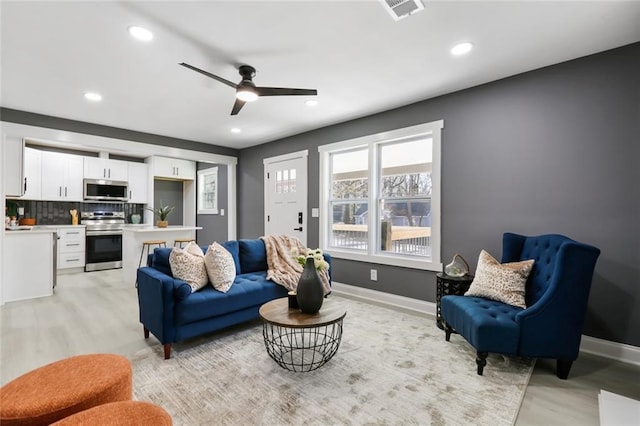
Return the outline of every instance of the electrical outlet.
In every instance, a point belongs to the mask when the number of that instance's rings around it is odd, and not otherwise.
[[[371,269],[370,272],[370,280],[375,281],[377,281],[377,270],[375,269]]]

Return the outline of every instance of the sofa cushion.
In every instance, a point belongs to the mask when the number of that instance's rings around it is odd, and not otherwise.
[[[209,281],[216,290],[226,293],[232,285],[236,275],[236,270],[234,261],[232,255],[222,246],[216,242],[215,242],[209,246],[204,257],[205,266]]]
[[[171,277],[173,277],[169,261],[169,257],[173,248],[156,248],[153,253],[151,262],[150,266],[155,269]]]
[[[527,279],[534,263],[534,259],[517,262],[513,262],[501,264],[486,251],[482,250],[479,256],[477,269],[474,279],[464,296],[472,296],[483,297],[498,301],[522,308],[526,308],[525,299],[525,288]]]
[[[175,325],[182,325],[245,309],[254,306],[258,306],[279,297],[286,297],[288,291],[281,286],[266,280],[266,271],[237,275],[233,284],[227,293],[221,293],[209,285],[197,292],[193,293],[183,300],[175,304]]]
[[[239,243],[235,240],[230,240],[220,244],[232,255],[235,266],[235,274],[238,275],[242,273],[240,265],[239,254]]]
[[[495,301],[477,297],[447,295],[441,298],[441,311],[446,323],[463,336],[475,347],[477,351],[510,354],[517,354],[520,336],[520,327],[516,320],[516,314],[523,312],[521,308]]]
[[[239,245],[239,256],[241,273],[243,274],[262,271],[266,271],[268,269],[266,255],[266,248],[263,240],[259,239],[242,239],[238,241]]]
[[[174,247],[171,252],[169,257],[169,261],[174,278],[182,280],[188,283],[192,287],[192,292],[200,289],[207,285],[208,281],[207,273],[204,262],[204,255],[197,243],[191,242],[183,249],[178,247]]]

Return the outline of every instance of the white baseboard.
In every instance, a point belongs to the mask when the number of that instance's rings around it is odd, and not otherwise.
[[[640,347],[610,341],[589,336],[583,335],[582,337],[580,349],[583,352],[597,355],[623,362],[640,366]]]
[[[434,303],[364,288],[356,286],[335,282],[332,282],[332,292],[338,295],[344,295],[368,302],[375,302],[424,314],[428,314],[435,317],[436,313],[436,304]],[[583,335],[581,342],[580,351],[612,359],[623,362],[640,366],[640,347],[605,340]]]

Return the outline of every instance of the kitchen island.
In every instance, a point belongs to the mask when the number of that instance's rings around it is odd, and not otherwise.
[[[137,278],[137,271],[144,240],[162,240],[166,241],[167,247],[172,247],[176,238],[195,238],[195,232],[203,227],[191,226],[170,226],[163,228],[147,225],[126,225],[123,230],[122,241],[122,256],[123,260],[122,275],[125,282],[135,283]],[[146,265],[146,250],[141,265]]]

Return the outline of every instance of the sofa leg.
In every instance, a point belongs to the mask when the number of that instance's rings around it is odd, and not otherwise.
[[[165,360],[170,359],[171,353],[171,344],[169,343],[167,343],[163,345],[164,349],[164,358]]]
[[[478,351],[477,354],[476,362],[477,366],[477,374],[479,375],[483,375],[483,371],[484,367],[487,363],[486,359],[488,355],[488,352],[482,352]]]
[[[143,325],[144,337],[146,339],[150,338],[149,337],[149,330],[145,327]]]
[[[556,373],[558,378],[565,380],[568,378],[568,375],[572,365],[572,362],[574,361],[562,359],[557,359],[557,368]]]
[[[450,341],[450,337],[453,331],[453,330],[445,321],[444,325],[445,331],[445,339],[448,343]]]

